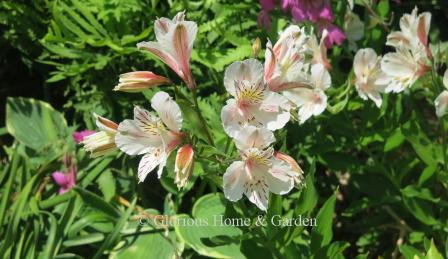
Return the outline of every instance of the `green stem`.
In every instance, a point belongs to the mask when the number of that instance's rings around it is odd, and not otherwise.
[[[204,117],[203,117],[199,107],[197,93],[195,88],[194,90],[192,90],[194,106],[194,108],[198,116],[202,123],[205,130],[206,136],[208,141],[210,145],[214,146],[214,142],[212,136],[210,132],[206,121]]]

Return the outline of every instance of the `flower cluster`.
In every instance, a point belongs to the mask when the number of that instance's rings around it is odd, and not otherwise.
[[[295,21],[300,22],[308,21],[316,24],[318,27],[321,34],[325,29],[328,33],[328,37],[325,38],[325,43],[327,48],[331,48],[335,44],[340,45],[346,38],[344,32],[334,24],[335,17],[334,17],[330,2],[327,0],[281,0],[281,7],[283,11],[289,11]],[[270,11],[274,9],[275,5],[275,0],[260,0],[262,10],[259,15],[258,20],[259,24],[263,24],[266,28],[270,26],[269,16],[268,15]]]
[[[270,192],[281,195],[288,193],[296,186],[303,187],[303,172],[295,159],[288,155],[274,150],[272,146],[275,141],[274,132],[285,127],[290,120],[297,120],[301,125],[312,117],[321,114],[327,107],[327,90],[332,84],[330,73],[331,65],[327,55],[328,42],[340,42],[332,37],[334,32],[329,24],[334,18],[328,1],[282,1],[282,7],[291,11],[297,20],[309,20],[315,22],[327,22],[320,32],[320,40],[315,33],[297,25],[290,25],[281,33],[275,44],[267,40],[264,64],[255,58],[234,62],[225,69],[223,84],[230,97],[221,111],[221,120],[225,133],[234,141],[241,159],[231,162],[223,176],[223,187],[226,198],[232,201],[240,200],[243,194],[260,209],[267,211]],[[117,149],[131,156],[142,155],[137,171],[139,182],[143,182],[149,173],[158,168],[157,172],[159,179],[171,153],[177,150],[175,166],[175,182],[179,188],[185,187],[193,171],[195,160],[194,146],[188,132],[182,131],[183,117],[180,107],[170,95],[163,91],[158,91],[151,99],[152,112],[136,105],[133,119],[125,120],[118,124],[95,114],[96,123],[100,131],[93,133],[76,135],[93,157],[101,156]],[[355,55],[353,69],[355,77],[354,84],[360,97],[365,100],[370,99],[380,108],[382,102],[381,93],[400,92],[408,88],[429,69],[433,60],[428,41],[431,13],[418,14],[416,8],[412,13],[404,15],[400,21],[401,31],[390,33],[386,44],[395,48],[394,52],[379,57],[372,48],[360,49]],[[173,19],[161,18],[155,21],[156,42],[143,42],[138,44],[138,48],[151,52],[173,70],[182,79],[193,94],[193,106],[201,119],[201,114],[196,97],[196,84],[192,76],[189,63],[193,44],[198,30],[196,23],[185,20],[185,14],[181,11]],[[122,74],[114,91],[137,92],[160,85],[172,84],[172,80],[148,71],[139,71]],[[444,115],[448,106],[448,90],[445,90],[435,99],[436,111],[439,117]],[[355,41],[362,37],[359,17],[351,15],[351,27],[356,31],[350,38]],[[275,4],[271,1],[261,1],[266,10],[271,10]],[[258,53],[262,43],[258,39],[252,48]],[[443,80],[444,86],[448,89],[448,70]],[[202,120],[203,126],[207,128],[206,121]]]
[[[138,168],[138,176],[139,182],[143,182],[149,173],[158,167],[157,173],[160,178],[167,161],[168,156],[179,147],[176,157],[175,168],[175,182],[179,188],[185,187],[187,181],[193,170],[194,162],[194,152],[190,143],[180,147],[185,138],[185,134],[181,132],[183,119],[181,111],[178,105],[168,93],[159,90],[151,99],[151,106],[155,112],[149,111],[141,107],[134,107],[134,118],[125,120],[118,124],[96,115],[96,123],[100,131],[84,138],[82,142],[86,151],[90,151],[92,157],[102,156],[117,149],[131,156],[142,155]],[[171,20],[167,18],[160,18],[155,21],[154,26],[157,42],[144,42],[138,43],[137,47],[150,52],[166,64],[185,82],[189,89],[194,90],[196,86],[191,73],[189,62],[192,48],[197,32],[197,26],[194,22],[186,21],[184,12],[180,12]],[[114,89],[115,91],[134,92],[140,92],[146,89],[165,84],[171,84],[172,80],[149,71],[136,71],[120,75],[119,83]]]
[[[395,52],[385,54],[384,57],[378,57],[374,50],[369,48],[359,50],[355,57],[353,66],[356,78],[355,83],[356,88],[361,98],[366,99],[371,99],[379,108],[382,102],[381,93],[399,93],[411,87],[415,82],[419,78],[431,69],[430,64],[432,60],[432,54],[429,47],[428,36],[431,19],[431,15],[428,11],[419,15],[416,7],[411,14],[405,14],[400,20],[400,31],[396,31],[392,32],[388,35],[386,45],[391,46],[395,48]]]
[[[327,70],[331,67],[326,55],[326,48],[324,42],[327,34],[324,30],[324,35],[319,44],[316,36],[312,33],[307,34],[305,29],[292,24],[281,33],[278,40],[273,46],[269,40],[266,45],[265,61],[264,65],[256,59],[251,59],[235,62],[226,69],[224,77],[224,85],[227,91],[232,97],[222,109],[221,118],[225,132],[234,140],[243,160],[231,163],[224,176],[224,191],[227,198],[233,201],[241,199],[243,193],[262,210],[266,210],[269,191],[278,194],[288,193],[293,187],[295,183],[301,185],[303,172],[293,158],[285,154],[277,153],[270,146],[275,140],[272,132],[284,127],[291,120],[291,112],[296,111],[299,122],[303,123],[312,116],[321,114],[326,108],[327,102],[326,89],[331,86],[331,77]]]

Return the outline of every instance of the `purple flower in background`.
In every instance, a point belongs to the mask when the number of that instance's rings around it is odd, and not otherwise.
[[[325,39],[325,44],[326,48],[331,48],[334,44],[339,45],[346,39],[346,35],[344,33],[340,28],[333,24],[328,22],[324,22],[320,24],[319,24],[321,35],[324,29],[328,30],[328,35]]]
[[[291,10],[291,13],[294,19],[298,21],[304,21],[308,20],[313,22],[317,22],[320,20],[333,21],[334,17],[332,12],[330,3],[324,0],[297,0],[293,1],[289,0],[288,2],[293,2],[288,5]]]
[[[327,48],[331,48],[335,44],[340,45],[346,38],[346,37],[343,31],[333,23],[335,18],[329,0],[280,0],[280,4],[283,11],[290,12],[294,20],[299,22],[310,21],[317,24],[321,33],[325,29],[329,32],[325,40],[325,44]],[[275,0],[260,0],[260,2],[262,9],[258,17],[258,22],[259,26],[263,26],[269,29],[270,23],[269,16],[269,12],[273,10],[275,6]]]
[[[95,133],[95,131],[87,130],[83,130],[81,131],[77,131],[72,134],[72,136],[74,140],[77,144],[81,143],[84,139],[86,137]]]
[[[51,174],[53,179],[60,188],[59,190],[59,194],[63,194],[68,191],[72,189],[76,184],[76,180],[77,170],[76,166],[72,164],[71,156],[65,155],[64,158],[65,169],[69,171],[65,173],[60,171],[57,171]]]

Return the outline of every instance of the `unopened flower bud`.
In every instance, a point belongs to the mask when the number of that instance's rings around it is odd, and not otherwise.
[[[157,75],[151,72],[147,71],[138,71],[134,72],[131,72],[120,75],[119,83],[114,89],[114,91],[133,92],[140,92],[147,89],[157,86],[171,83],[171,80],[165,77]]]
[[[190,145],[186,144],[180,148],[179,149],[176,156],[175,167],[175,182],[177,185],[179,189],[180,189],[186,186],[187,182],[193,171],[194,165],[194,153],[193,149]]]
[[[252,49],[254,58],[258,57],[259,53],[261,49],[261,42],[260,38],[257,37],[253,43],[252,45]]]

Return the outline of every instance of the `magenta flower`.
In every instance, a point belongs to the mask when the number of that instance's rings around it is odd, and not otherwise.
[[[72,134],[72,136],[74,140],[77,144],[81,143],[84,139],[86,137],[95,133],[95,131],[87,130],[83,130],[81,131],[77,131]]]
[[[53,179],[60,188],[59,190],[59,194],[63,194],[68,191],[72,189],[76,184],[76,180],[77,170],[76,166],[72,164],[72,161],[70,156],[66,155],[64,158],[64,163],[65,167],[68,172],[66,173],[59,171],[52,173],[52,177]]]
[[[346,39],[346,35],[344,33],[340,28],[333,24],[328,22],[324,22],[320,24],[319,24],[321,35],[324,30],[328,30],[328,34],[325,40],[325,44],[326,48],[331,48],[334,44],[339,45]]]
[[[280,4],[283,11],[290,11],[293,19],[299,22],[310,21],[317,24],[321,33],[326,29],[328,32],[325,42],[326,47],[330,48],[335,44],[340,45],[346,38],[346,37],[342,30],[332,23],[335,18],[332,11],[330,2],[327,0],[280,0]],[[269,28],[270,23],[269,16],[269,12],[274,9],[275,4],[275,0],[259,0],[263,10],[259,13],[258,20],[259,26],[263,26]]]
[[[298,21],[304,21],[308,20],[313,22],[317,22],[318,20],[322,20],[333,21],[334,17],[332,12],[330,3],[324,0],[297,0],[295,1],[287,1],[294,3],[289,4],[293,18]]]

